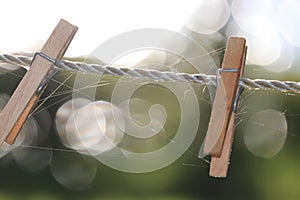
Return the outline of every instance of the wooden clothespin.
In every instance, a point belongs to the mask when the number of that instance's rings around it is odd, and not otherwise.
[[[235,122],[235,115],[237,104],[243,88],[238,91],[238,85],[239,79],[243,73],[244,65],[246,54],[246,41],[244,38],[232,37],[228,39],[228,40],[222,66],[218,72],[217,83],[217,89],[212,108],[212,111],[204,146],[204,154],[209,154],[212,156],[210,168],[210,176],[219,177],[226,177],[228,168],[232,145]]]
[[[53,63],[55,63],[62,58],[73,38],[78,28],[64,20],[62,18],[50,36],[40,52],[34,55],[29,71],[27,72],[18,86],[0,115],[0,143],[1,145],[4,141],[10,144],[13,144],[21,129],[37,101],[41,95],[45,87],[55,72],[53,70]]]

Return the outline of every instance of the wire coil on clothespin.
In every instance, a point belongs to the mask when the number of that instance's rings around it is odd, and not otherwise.
[[[52,78],[57,74],[59,70],[56,68],[52,68],[49,72],[48,76],[44,79],[44,80],[38,87],[35,94],[40,95],[42,91],[47,85]],[[33,57],[32,62],[31,60],[31,65],[35,60],[37,56],[39,56],[54,64],[55,65],[56,65],[61,62],[60,61],[53,59],[45,54],[41,52],[36,52]]]

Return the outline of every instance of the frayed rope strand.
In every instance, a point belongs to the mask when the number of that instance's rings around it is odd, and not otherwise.
[[[131,78],[135,78],[150,79],[155,81],[166,82],[182,82],[197,83],[203,85],[216,85],[216,76],[213,75],[199,74],[177,73],[173,72],[165,72],[154,70],[149,70],[138,68],[129,68],[109,66],[103,65],[93,64],[89,64],[81,62],[76,62],[65,60],[57,63],[56,66],[59,70],[63,70],[85,72],[100,74],[107,74],[115,76],[122,76]],[[274,80],[256,79],[241,78],[238,85],[246,88],[250,90],[272,90],[280,92],[289,93],[300,93],[300,82]],[[31,64],[32,57],[19,55],[5,54],[0,54],[0,62],[5,63],[16,65],[27,68]]]

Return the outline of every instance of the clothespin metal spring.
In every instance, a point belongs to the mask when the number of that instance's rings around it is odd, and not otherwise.
[[[41,94],[42,91],[53,77],[57,74],[58,70],[59,69],[53,68],[49,73],[49,74],[44,80],[38,87],[36,91],[37,96],[38,95]],[[54,59],[53,59],[45,54],[41,52],[36,52],[34,55],[32,60],[31,63],[33,63],[37,56],[39,56],[54,64],[55,65],[59,63],[61,61],[58,61]]]

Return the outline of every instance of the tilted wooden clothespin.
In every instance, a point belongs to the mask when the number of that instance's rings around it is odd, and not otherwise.
[[[212,107],[212,111],[204,146],[204,154],[212,155],[210,169],[210,176],[219,177],[226,177],[229,163],[235,124],[235,114],[239,97],[242,91],[242,87],[238,92],[238,85],[239,79],[243,73],[244,65],[246,54],[246,41],[244,38],[232,37],[228,39],[228,40],[222,66],[217,77],[217,89],[214,101]]]
[[[0,115],[0,143],[1,145],[4,141],[10,144],[13,144],[23,125],[43,91],[49,80],[54,73],[53,71],[53,64],[62,58],[73,38],[78,28],[77,27],[62,19],[55,28],[54,30],[43,47],[40,53],[35,54],[28,72],[27,72],[18,86]]]

